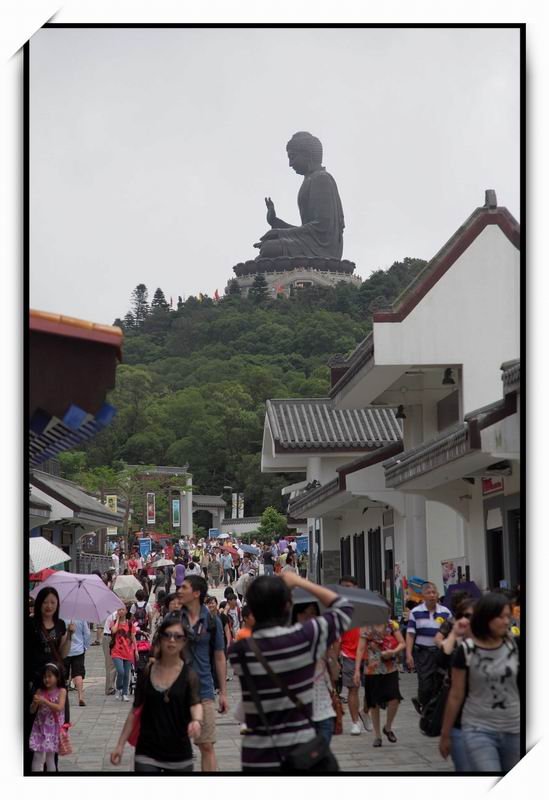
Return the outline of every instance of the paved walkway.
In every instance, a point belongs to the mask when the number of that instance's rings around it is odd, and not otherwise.
[[[133,748],[126,744],[121,765],[115,768],[110,762],[110,754],[115,746],[131,705],[104,694],[104,663],[102,647],[91,647],[86,654],[86,707],[78,708],[75,692],[70,691],[73,754],[59,759],[60,772],[78,772],[87,771],[102,772],[133,771]],[[416,690],[416,675],[403,674],[399,685],[404,698],[393,727],[398,739],[397,744],[391,744],[384,738],[382,748],[372,748],[373,733],[362,732],[360,736],[349,735],[350,719],[347,709],[344,718],[344,735],[332,738],[332,748],[338,759],[342,771],[385,772],[419,771],[424,772],[452,772],[452,765],[441,758],[438,752],[438,739],[427,738],[419,732],[417,715],[410,701]],[[234,719],[232,713],[240,696],[238,679],[228,681],[230,710],[226,716],[218,715],[218,739],[216,747],[219,771],[239,772],[240,750],[242,738],[239,732],[239,725]],[[199,756],[195,764],[198,770],[200,762]]]

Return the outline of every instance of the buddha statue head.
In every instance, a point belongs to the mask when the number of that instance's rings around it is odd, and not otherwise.
[[[303,175],[307,175],[320,167],[322,163],[323,152],[320,140],[309,133],[301,131],[294,134],[286,146],[290,166],[298,174]]]

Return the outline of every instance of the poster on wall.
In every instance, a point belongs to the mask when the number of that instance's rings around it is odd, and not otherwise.
[[[464,580],[465,570],[465,557],[457,557],[459,558],[448,559],[441,561],[442,575],[442,593],[446,594],[449,586],[456,584]]]
[[[148,525],[155,524],[156,520],[155,511],[155,494],[150,492],[146,494],[146,524]]]
[[[180,498],[172,498],[172,527],[177,528],[175,527],[180,527],[181,522],[180,521]]]

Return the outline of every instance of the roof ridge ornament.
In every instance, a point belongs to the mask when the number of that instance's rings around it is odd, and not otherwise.
[[[487,189],[485,192],[485,201],[484,208],[497,208],[497,198],[495,190],[491,189]]]

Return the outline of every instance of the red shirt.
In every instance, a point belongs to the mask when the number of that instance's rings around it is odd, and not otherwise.
[[[355,660],[360,636],[360,628],[354,628],[342,634],[340,641],[341,645],[341,654],[345,657]]]
[[[129,624],[126,622],[119,623],[115,638],[114,644],[111,651],[111,658],[118,658],[130,661],[134,661],[134,645],[130,635],[135,633],[135,627],[134,623]]]
[[[171,560],[173,560],[174,552],[174,550],[172,545],[167,545],[165,548],[165,555],[166,559]]]

